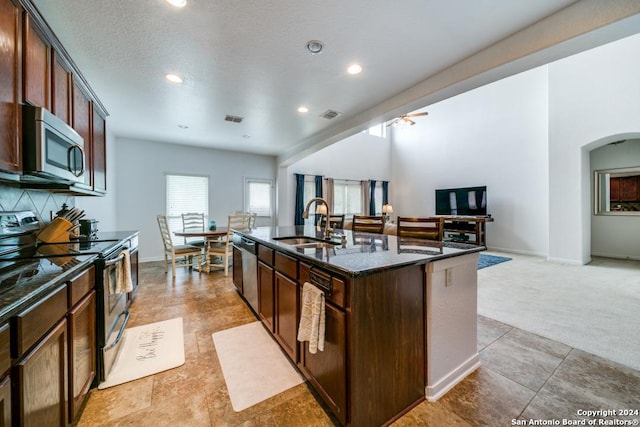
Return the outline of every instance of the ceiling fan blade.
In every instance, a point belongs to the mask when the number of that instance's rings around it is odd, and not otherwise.
[[[428,115],[428,112],[419,112],[421,113],[417,113],[409,114],[405,115],[405,117],[417,117],[424,116]]]
[[[397,124],[400,119],[398,118],[392,120],[385,126],[389,127]]]

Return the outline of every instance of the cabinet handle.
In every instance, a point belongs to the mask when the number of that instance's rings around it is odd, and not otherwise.
[[[331,278],[329,277],[322,276],[318,274],[311,270],[310,275],[310,282],[321,289],[330,296],[332,293],[332,285]]]

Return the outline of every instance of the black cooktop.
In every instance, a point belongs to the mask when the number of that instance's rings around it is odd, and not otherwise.
[[[36,245],[32,245],[17,247],[13,251],[5,253],[0,257],[0,261],[36,259],[55,257],[65,257],[81,255],[107,254],[116,248],[118,244],[119,240],[81,240],[67,243],[41,243]]]

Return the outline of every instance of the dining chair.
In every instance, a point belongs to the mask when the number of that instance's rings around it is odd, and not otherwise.
[[[441,241],[443,240],[443,218],[437,217],[414,218],[406,217],[397,217],[397,236],[400,237]]]
[[[228,276],[229,265],[232,260],[233,254],[232,238],[233,230],[245,230],[249,228],[249,224],[247,221],[247,214],[240,214],[228,215],[227,229],[227,233],[224,238],[216,241],[211,241],[207,244],[206,251],[206,255],[208,258],[210,267],[224,268],[224,275]],[[221,258],[219,262],[211,257],[217,257]]]
[[[185,231],[196,232],[205,231],[205,217],[204,213],[200,213],[191,212],[181,214],[182,218],[183,230]],[[201,238],[188,237],[184,237],[184,244],[188,244],[193,246],[204,247],[205,243],[205,240]]]
[[[335,214],[331,214],[330,216],[329,214],[329,227],[333,229],[344,229],[345,216],[344,214],[340,215]],[[326,218],[323,214],[320,224],[321,227],[324,227],[326,222]]]
[[[245,216],[245,220],[247,224],[247,228],[251,229],[255,228],[256,224],[257,214],[256,212],[236,211],[236,215],[243,215]]]
[[[176,270],[177,260],[182,259],[182,266],[189,267],[200,266],[201,258],[202,248],[190,245],[174,245],[172,239],[172,234],[169,228],[167,216],[165,215],[157,215],[157,219],[163,243],[164,251],[164,259],[165,273],[167,273],[169,260],[171,261],[172,269],[172,277],[176,278]]]
[[[375,233],[382,234],[384,229],[385,220],[384,216],[366,216],[354,215],[352,223],[352,232],[362,232]]]

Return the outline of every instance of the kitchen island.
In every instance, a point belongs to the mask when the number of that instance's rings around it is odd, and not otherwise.
[[[322,231],[314,227],[264,227],[234,233],[234,283],[242,295],[253,292],[245,287],[256,281],[246,275],[256,274],[258,300],[254,310],[284,351],[299,368],[341,424],[357,426],[387,425],[425,399],[436,400],[479,366],[476,342],[477,257],[483,247],[462,244],[400,239],[395,236],[339,231],[344,235],[330,243],[324,241]],[[309,352],[308,343],[299,343],[296,339],[301,307],[301,291],[305,282],[311,282],[325,292],[325,349],[314,354]],[[256,245],[257,271],[243,269],[242,239]]]

